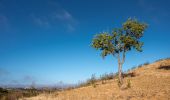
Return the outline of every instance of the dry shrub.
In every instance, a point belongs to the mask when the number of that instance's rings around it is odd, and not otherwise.
[[[124,73],[122,74],[123,78],[128,77],[135,77],[136,75],[136,73],[134,72],[130,72],[128,73]]]
[[[129,78],[127,81],[127,88],[131,88],[131,82]]]
[[[4,95],[3,98],[0,99],[4,100],[17,100],[22,97],[23,97],[23,94],[20,92],[12,92],[14,93],[9,93]]]

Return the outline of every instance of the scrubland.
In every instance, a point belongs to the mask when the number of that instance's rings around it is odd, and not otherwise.
[[[51,93],[42,93],[39,95],[34,97],[26,98],[21,98],[21,100],[170,100],[170,59],[164,59],[155,62],[151,64],[147,63],[140,65],[124,74],[124,80],[123,78],[124,83],[123,86],[119,87],[118,84],[116,76],[112,79],[106,79],[98,80],[94,82],[91,83],[93,84],[84,84],[78,87],[74,88],[67,89],[62,91],[58,91]]]

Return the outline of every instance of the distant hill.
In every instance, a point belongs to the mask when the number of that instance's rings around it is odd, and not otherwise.
[[[35,97],[29,98],[26,99],[31,100],[170,100],[170,59],[163,59],[165,60],[160,60],[155,62],[151,64],[144,64],[144,65],[130,71],[127,73],[133,73],[133,77],[129,75],[125,75],[123,87],[119,88],[117,83],[117,79],[115,78],[116,79],[107,80],[105,84],[100,81],[97,82],[95,87],[91,85],[73,89],[66,90],[59,92],[55,92],[51,94],[41,94]]]

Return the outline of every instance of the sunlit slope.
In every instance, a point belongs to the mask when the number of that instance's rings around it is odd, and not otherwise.
[[[105,84],[103,84],[100,82],[98,82],[96,87],[90,86],[83,87],[75,89],[67,90],[50,94],[40,94],[40,95],[36,97],[28,98],[30,100],[170,100],[170,59],[166,59],[168,60],[163,60],[153,63],[154,64],[145,65],[142,67],[130,71],[135,73],[135,77],[125,77],[124,80],[124,84],[121,90],[117,84],[117,79],[112,80],[108,80]],[[127,85],[129,83],[131,87],[128,88]],[[127,82],[127,80],[130,81],[130,82]]]

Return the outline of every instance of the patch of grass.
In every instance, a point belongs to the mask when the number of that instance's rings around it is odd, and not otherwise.
[[[92,74],[91,78],[86,80],[85,82],[81,82],[76,86],[77,88],[91,85],[94,87],[96,87],[96,83],[98,80],[95,75],[96,74]]]
[[[105,84],[107,80],[109,80],[115,78],[115,74],[113,73],[106,73],[102,75],[101,75],[99,79],[97,79],[102,81],[102,84]]]
[[[94,87],[96,87],[96,83],[97,81],[101,81],[101,84],[105,84],[107,81],[108,80],[114,79],[118,78],[118,73],[104,73],[106,74],[102,74],[99,78],[96,78],[95,74],[92,75],[90,79],[89,79],[84,82],[79,83],[76,87],[77,88],[78,87],[82,87],[92,85]],[[137,74],[133,72],[129,72],[135,69],[140,68],[144,66],[151,64],[147,61],[148,62],[146,62],[142,64],[136,65],[138,66],[134,66],[131,68],[127,70],[129,71],[122,73],[123,78],[126,77],[135,77],[136,75]],[[164,69],[169,70],[170,69],[169,66],[163,66],[158,69]],[[170,59],[170,57],[168,58],[160,59],[156,61],[155,62],[163,60],[167,60]]]
[[[162,58],[155,61],[156,62],[158,62],[164,60],[169,60],[170,58],[170,57],[166,57],[168,58]]]
[[[96,74],[92,74],[91,78],[88,80],[88,84],[89,83],[95,88],[96,87],[96,83],[97,79],[95,75]]]
[[[136,66],[135,66],[130,69],[131,70],[133,70],[137,68]]]
[[[140,64],[136,67],[139,68],[143,67],[143,64]]]
[[[140,64],[137,66],[131,67],[133,68],[128,69],[128,72],[137,68],[140,68],[144,66],[145,65],[149,65],[151,63],[148,62],[144,62],[146,63]]]

